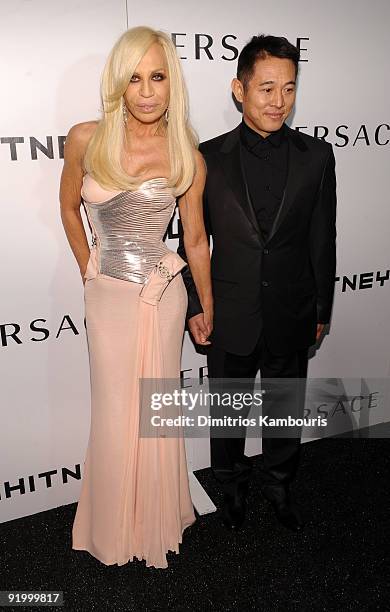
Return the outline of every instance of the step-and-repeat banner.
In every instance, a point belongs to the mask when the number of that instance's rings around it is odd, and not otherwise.
[[[385,421],[388,408],[383,382],[390,376],[390,261],[388,243],[390,220],[389,191],[390,115],[389,110],[390,84],[386,77],[390,45],[387,29],[390,13],[388,0],[314,3],[309,0],[282,0],[275,4],[252,0],[240,3],[229,0],[187,2],[150,0],[147,4],[120,0],[70,0],[66,2],[5,0],[0,3],[0,61],[2,80],[0,139],[2,237],[1,242],[0,363],[1,371],[0,522],[78,500],[90,422],[88,355],[83,317],[83,286],[60,222],[58,191],[65,135],[73,124],[99,117],[99,82],[106,55],[125,28],[143,24],[165,30],[172,36],[182,62],[190,97],[192,121],[202,141],[233,128],[242,120],[229,91],[240,49],[254,33],[283,34],[302,49],[296,108],[289,122],[293,128],[333,143],[336,158],[338,202],[338,257],[335,299],[331,329],[310,360],[309,377],[328,379],[328,392],[320,408],[332,422],[333,432],[342,431],[346,421],[363,425]],[[201,378],[207,373],[205,357],[196,353],[187,335],[183,345],[182,378]],[[192,439],[186,441],[190,470],[209,465],[208,440]],[[175,250],[177,245],[177,217],[173,218],[167,242]],[[249,439],[247,453],[261,452],[260,441]],[[361,379],[360,391],[346,389],[351,379]]]

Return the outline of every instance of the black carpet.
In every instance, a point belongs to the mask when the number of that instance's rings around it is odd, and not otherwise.
[[[277,523],[271,509],[258,492],[258,473],[261,457],[257,457],[249,498],[248,520],[240,533],[233,534],[224,530],[217,512],[200,518],[185,532],[179,555],[169,554],[169,568],[165,570],[146,568],[143,562],[136,561],[120,567],[103,565],[86,552],[71,550],[71,531],[76,503],[0,525],[1,590],[63,590],[65,603],[62,609],[68,611],[230,610],[299,611],[390,610],[390,493],[390,439],[348,439],[344,438],[311,442],[303,445],[301,469],[294,488],[297,499],[303,507],[307,524],[303,534],[290,533]],[[221,499],[209,470],[201,470],[197,476],[217,505]]]

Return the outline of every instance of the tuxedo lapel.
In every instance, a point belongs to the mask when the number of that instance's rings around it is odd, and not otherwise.
[[[240,135],[240,125],[228,134],[220,150],[221,154],[221,165],[227,182],[234,194],[238,203],[258,235],[261,243],[265,244],[253,205],[251,201],[241,157]],[[270,240],[280,228],[291,206],[294,202],[296,194],[301,183],[302,175],[305,171],[307,147],[299,133],[286,126],[288,138],[288,166],[286,183],[281,202],[271,230],[266,242]]]
[[[267,239],[268,243],[280,227],[295,199],[295,197],[301,183],[302,174],[305,170],[306,158],[305,154],[307,150],[306,145],[297,132],[288,127],[288,160],[287,179],[281,202],[268,238]]]
[[[261,232],[258,223],[255,211],[251,201],[242,163],[240,142],[239,135],[240,125],[236,129],[229,133],[221,148],[222,157],[221,164],[227,182],[235,195],[237,201],[248,219],[256,231],[259,235],[260,240],[262,240]]]

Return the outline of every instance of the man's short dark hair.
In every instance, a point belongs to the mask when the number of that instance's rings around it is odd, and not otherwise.
[[[279,37],[268,35],[260,35],[258,36],[253,36],[251,40],[244,46],[240,53],[238,58],[237,77],[242,83],[245,89],[246,88],[254,72],[255,63],[260,59],[264,59],[271,56],[283,59],[289,59],[294,63],[297,75],[298,69],[298,65],[300,54],[299,49],[291,43],[284,37]]]

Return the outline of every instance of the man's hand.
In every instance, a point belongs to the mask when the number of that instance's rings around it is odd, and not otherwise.
[[[207,338],[211,333],[213,326],[212,317],[212,313],[205,312],[204,314],[203,312],[190,318],[188,322],[188,325],[192,335],[196,343],[203,346],[212,344]]]
[[[323,332],[325,325],[326,324],[318,323],[317,324],[317,328],[316,341],[318,342]]]

